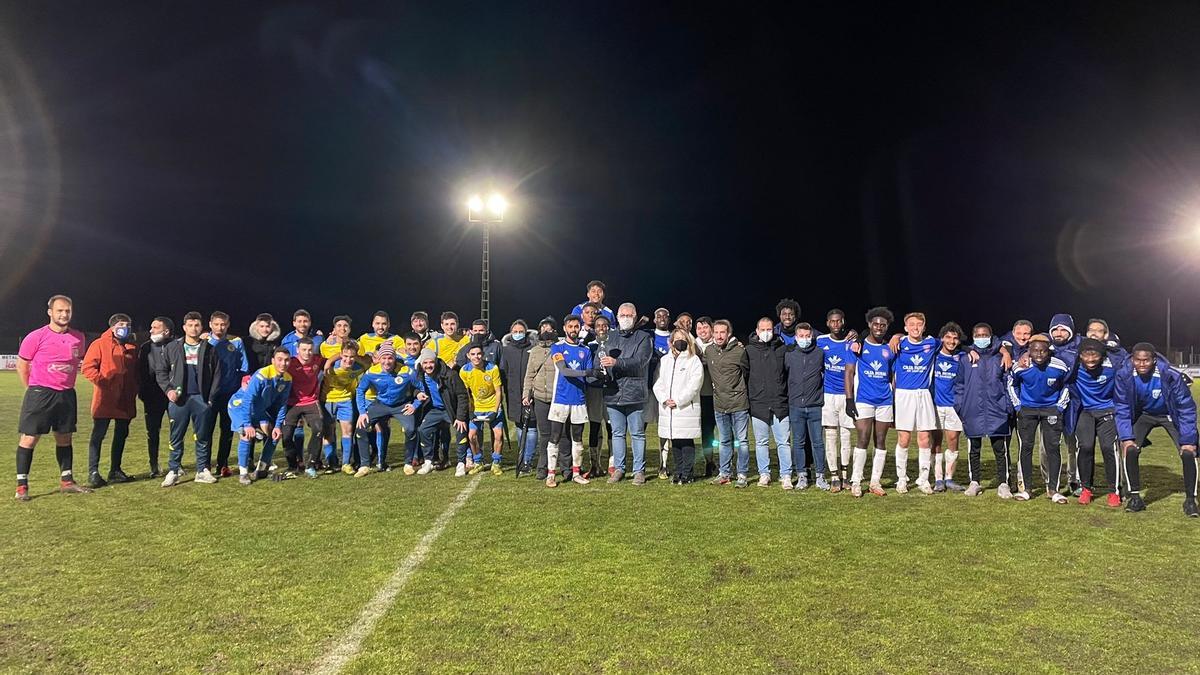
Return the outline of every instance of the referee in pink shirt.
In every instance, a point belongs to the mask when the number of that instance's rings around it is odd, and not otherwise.
[[[28,501],[28,475],[31,468],[34,449],[40,437],[53,431],[56,443],[56,454],[61,471],[60,488],[61,493],[91,493],[90,489],[75,483],[72,471],[73,458],[72,435],[76,430],[77,407],[75,382],[84,351],[85,338],[82,332],[70,328],[73,301],[65,295],[55,295],[48,300],[49,323],[25,336],[19,348],[17,370],[26,389],[19,418],[18,431],[20,435],[17,451],[17,489],[15,497],[18,501]]]

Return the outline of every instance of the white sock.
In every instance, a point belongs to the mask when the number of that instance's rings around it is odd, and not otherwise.
[[[896,474],[899,483],[907,483],[907,473],[908,449],[897,444],[894,452],[896,467]]]
[[[935,481],[941,481],[944,479],[943,466],[943,452],[938,452],[934,454],[934,462],[933,464]]]
[[[836,478],[839,474],[839,470],[837,462],[838,454],[837,440],[838,438],[836,429],[824,429],[825,451],[825,456],[828,469],[831,476]]]
[[[947,450],[945,453],[945,480],[952,480],[959,452],[956,450]]]
[[[581,465],[583,450],[582,442],[572,441],[572,469],[578,469]]]
[[[249,471],[247,467],[243,466],[239,466],[239,475],[248,475]]]
[[[841,428],[840,431],[840,446],[842,451],[843,463],[849,465],[852,447],[851,440],[851,429]]]
[[[918,456],[919,458],[919,474],[918,483],[924,484],[928,484],[932,457],[932,451],[928,448],[919,448]]]
[[[862,448],[853,448],[853,465],[852,474],[850,480],[853,485],[857,485],[861,483],[865,467],[867,456],[867,450]]]
[[[547,448],[547,463],[548,473],[552,474],[557,471],[558,451],[558,444],[554,443],[548,443]]]
[[[669,450],[663,449],[660,454],[661,454],[661,462],[660,467],[666,468],[668,461],[668,456]]]
[[[880,484],[886,459],[886,450],[879,448],[875,448],[872,464],[871,481],[872,485]]]

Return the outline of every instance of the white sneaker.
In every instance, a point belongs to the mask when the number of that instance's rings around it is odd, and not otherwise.
[[[786,475],[781,478],[781,485],[783,490],[793,490],[794,488],[791,476]]]
[[[175,471],[171,469],[166,475],[160,486],[166,488],[174,486],[178,482],[180,475]]]
[[[1010,487],[1007,483],[1001,483],[997,489],[997,496],[1003,499],[1009,499],[1013,497],[1013,494]]]
[[[466,466],[464,462],[460,462],[456,464],[455,477],[466,477]]]
[[[433,464],[430,460],[426,460],[423,464],[417,471],[417,475],[426,475],[432,472],[433,468]]]
[[[1028,501],[1030,498],[1030,494],[1027,492],[1022,490],[1014,494],[1013,497],[1018,501]]]
[[[964,496],[972,497],[976,496],[982,493],[982,488],[980,484],[976,481],[972,481],[964,492]]]
[[[571,480],[575,483],[585,485],[591,482],[586,478],[585,478],[579,473],[574,473]]]
[[[1060,493],[1054,493],[1050,495],[1051,502],[1058,504],[1065,504],[1069,502],[1066,496]]]
[[[923,482],[918,481],[917,486],[920,491],[925,494],[932,494],[933,492],[932,486],[927,481]]]
[[[206,468],[205,470],[198,472],[193,482],[204,484],[214,484],[218,482],[218,478],[215,476]]]
[[[908,492],[907,481],[900,481],[896,484],[895,491],[900,494],[904,494]]]
[[[771,479],[769,474],[760,474],[760,476],[757,485],[760,487],[768,487],[770,483]]]

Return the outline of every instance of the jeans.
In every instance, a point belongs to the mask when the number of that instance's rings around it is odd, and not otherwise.
[[[777,452],[780,464],[780,476],[790,476],[792,472],[792,453],[788,442],[789,428],[789,421],[787,417],[781,419],[772,414],[770,423],[756,418],[752,418],[752,426],[756,442],[755,454],[759,475],[770,475],[769,435],[774,435],[777,446]]]
[[[719,444],[720,475],[727,477],[731,475],[733,450],[737,448],[737,475],[746,475],[749,470],[749,455],[748,436],[749,414],[747,410],[731,412],[718,412],[714,414],[719,436]]]
[[[823,476],[826,470],[826,462],[824,446],[824,436],[821,424],[822,412],[822,406],[811,406],[802,408],[793,407],[789,409],[789,415],[794,463],[799,474],[806,473],[807,461],[804,449],[806,439],[811,443],[815,476],[819,477]]]
[[[625,472],[626,462],[626,434],[632,436],[633,459],[633,473],[645,472],[645,453],[646,443],[645,428],[642,404],[635,405],[609,406],[607,410],[612,429],[612,440],[611,445],[615,469]]]
[[[176,402],[168,404],[168,416],[170,420],[170,439],[171,451],[169,456],[168,467],[170,471],[180,472],[185,438],[189,423],[195,434],[196,471],[201,472],[207,469],[209,464],[212,427],[209,420],[213,414],[212,408],[198,395],[180,396]]]

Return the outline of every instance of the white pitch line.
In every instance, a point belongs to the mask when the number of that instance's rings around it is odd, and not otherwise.
[[[362,610],[355,622],[346,633],[343,640],[326,653],[312,668],[313,673],[332,675],[339,672],[360,653],[364,641],[373,631],[376,625],[394,603],[396,597],[428,556],[434,543],[438,539],[452,519],[478,486],[482,476],[475,476],[434,523],[385,584]]]

